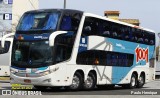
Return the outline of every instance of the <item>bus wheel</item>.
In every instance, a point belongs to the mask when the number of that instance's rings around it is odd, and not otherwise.
[[[145,83],[145,76],[142,74],[141,74],[138,81],[137,86],[139,88],[143,87],[143,86]]]
[[[95,76],[92,72],[88,74],[87,79],[84,83],[84,89],[90,90],[95,88],[96,82],[96,77]]]
[[[44,90],[48,88],[47,86],[35,86],[34,84],[34,87],[35,89]]]
[[[69,87],[70,90],[78,90],[82,88],[83,83],[83,79],[82,75],[78,72],[76,72],[73,77],[72,83]]]
[[[132,89],[136,87],[137,82],[137,78],[135,74],[132,74],[130,82],[129,87],[130,88]]]

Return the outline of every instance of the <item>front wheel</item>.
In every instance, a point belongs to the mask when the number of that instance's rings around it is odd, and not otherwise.
[[[84,83],[84,89],[90,90],[95,88],[96,82],[96,78],[94,74],[93,73],[89,73],[87,77],[87,79]]]

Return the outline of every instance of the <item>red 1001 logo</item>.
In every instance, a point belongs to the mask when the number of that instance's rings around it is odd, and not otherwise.
[[[136,56],[136,63],[139,63],[137,62],[144,60],[142,61],[146,61],[146,63],[148,63],[149,51],[149,50],[150,49],[146,48],[147,49],[139,47],[139,44],[135,50]]]

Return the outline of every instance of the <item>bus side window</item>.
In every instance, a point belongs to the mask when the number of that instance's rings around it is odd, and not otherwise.
[[[118,66],[123,66],[122,63],[123,59],[122,56],[124,55],[120,54],[119,55],[118,62]]]
[[[103,34],[103,36],[109,37],[110,36],[110,32],[108,31],[104,31]]]
[[[112,57],[112,66],[117,66],[117,56],[118,55],[114,54],[110,57]]]
[[[112,65],[111,62],[112,64],[111,58],[111,54],[109,53],[107,53],[107,57],[106,60],[107,58],[106,62],[107,66],[111,66]]]
[[[66,31],[70,31],[72,26],[71,25],[71,17],[69,16],[64,16],[62,20],[61,27],[60,29]]]

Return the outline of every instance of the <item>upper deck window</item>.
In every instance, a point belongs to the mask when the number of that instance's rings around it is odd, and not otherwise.
[[[18,31],[22,31],[35,30],[54,30],[56,29],[60,14],[58,13],[56,13],[52,12],[54,13],[50,13],[44,12],[46,13],[30,13],[24,14],[24,15],[20,21],[18,26],[17,29]]]

